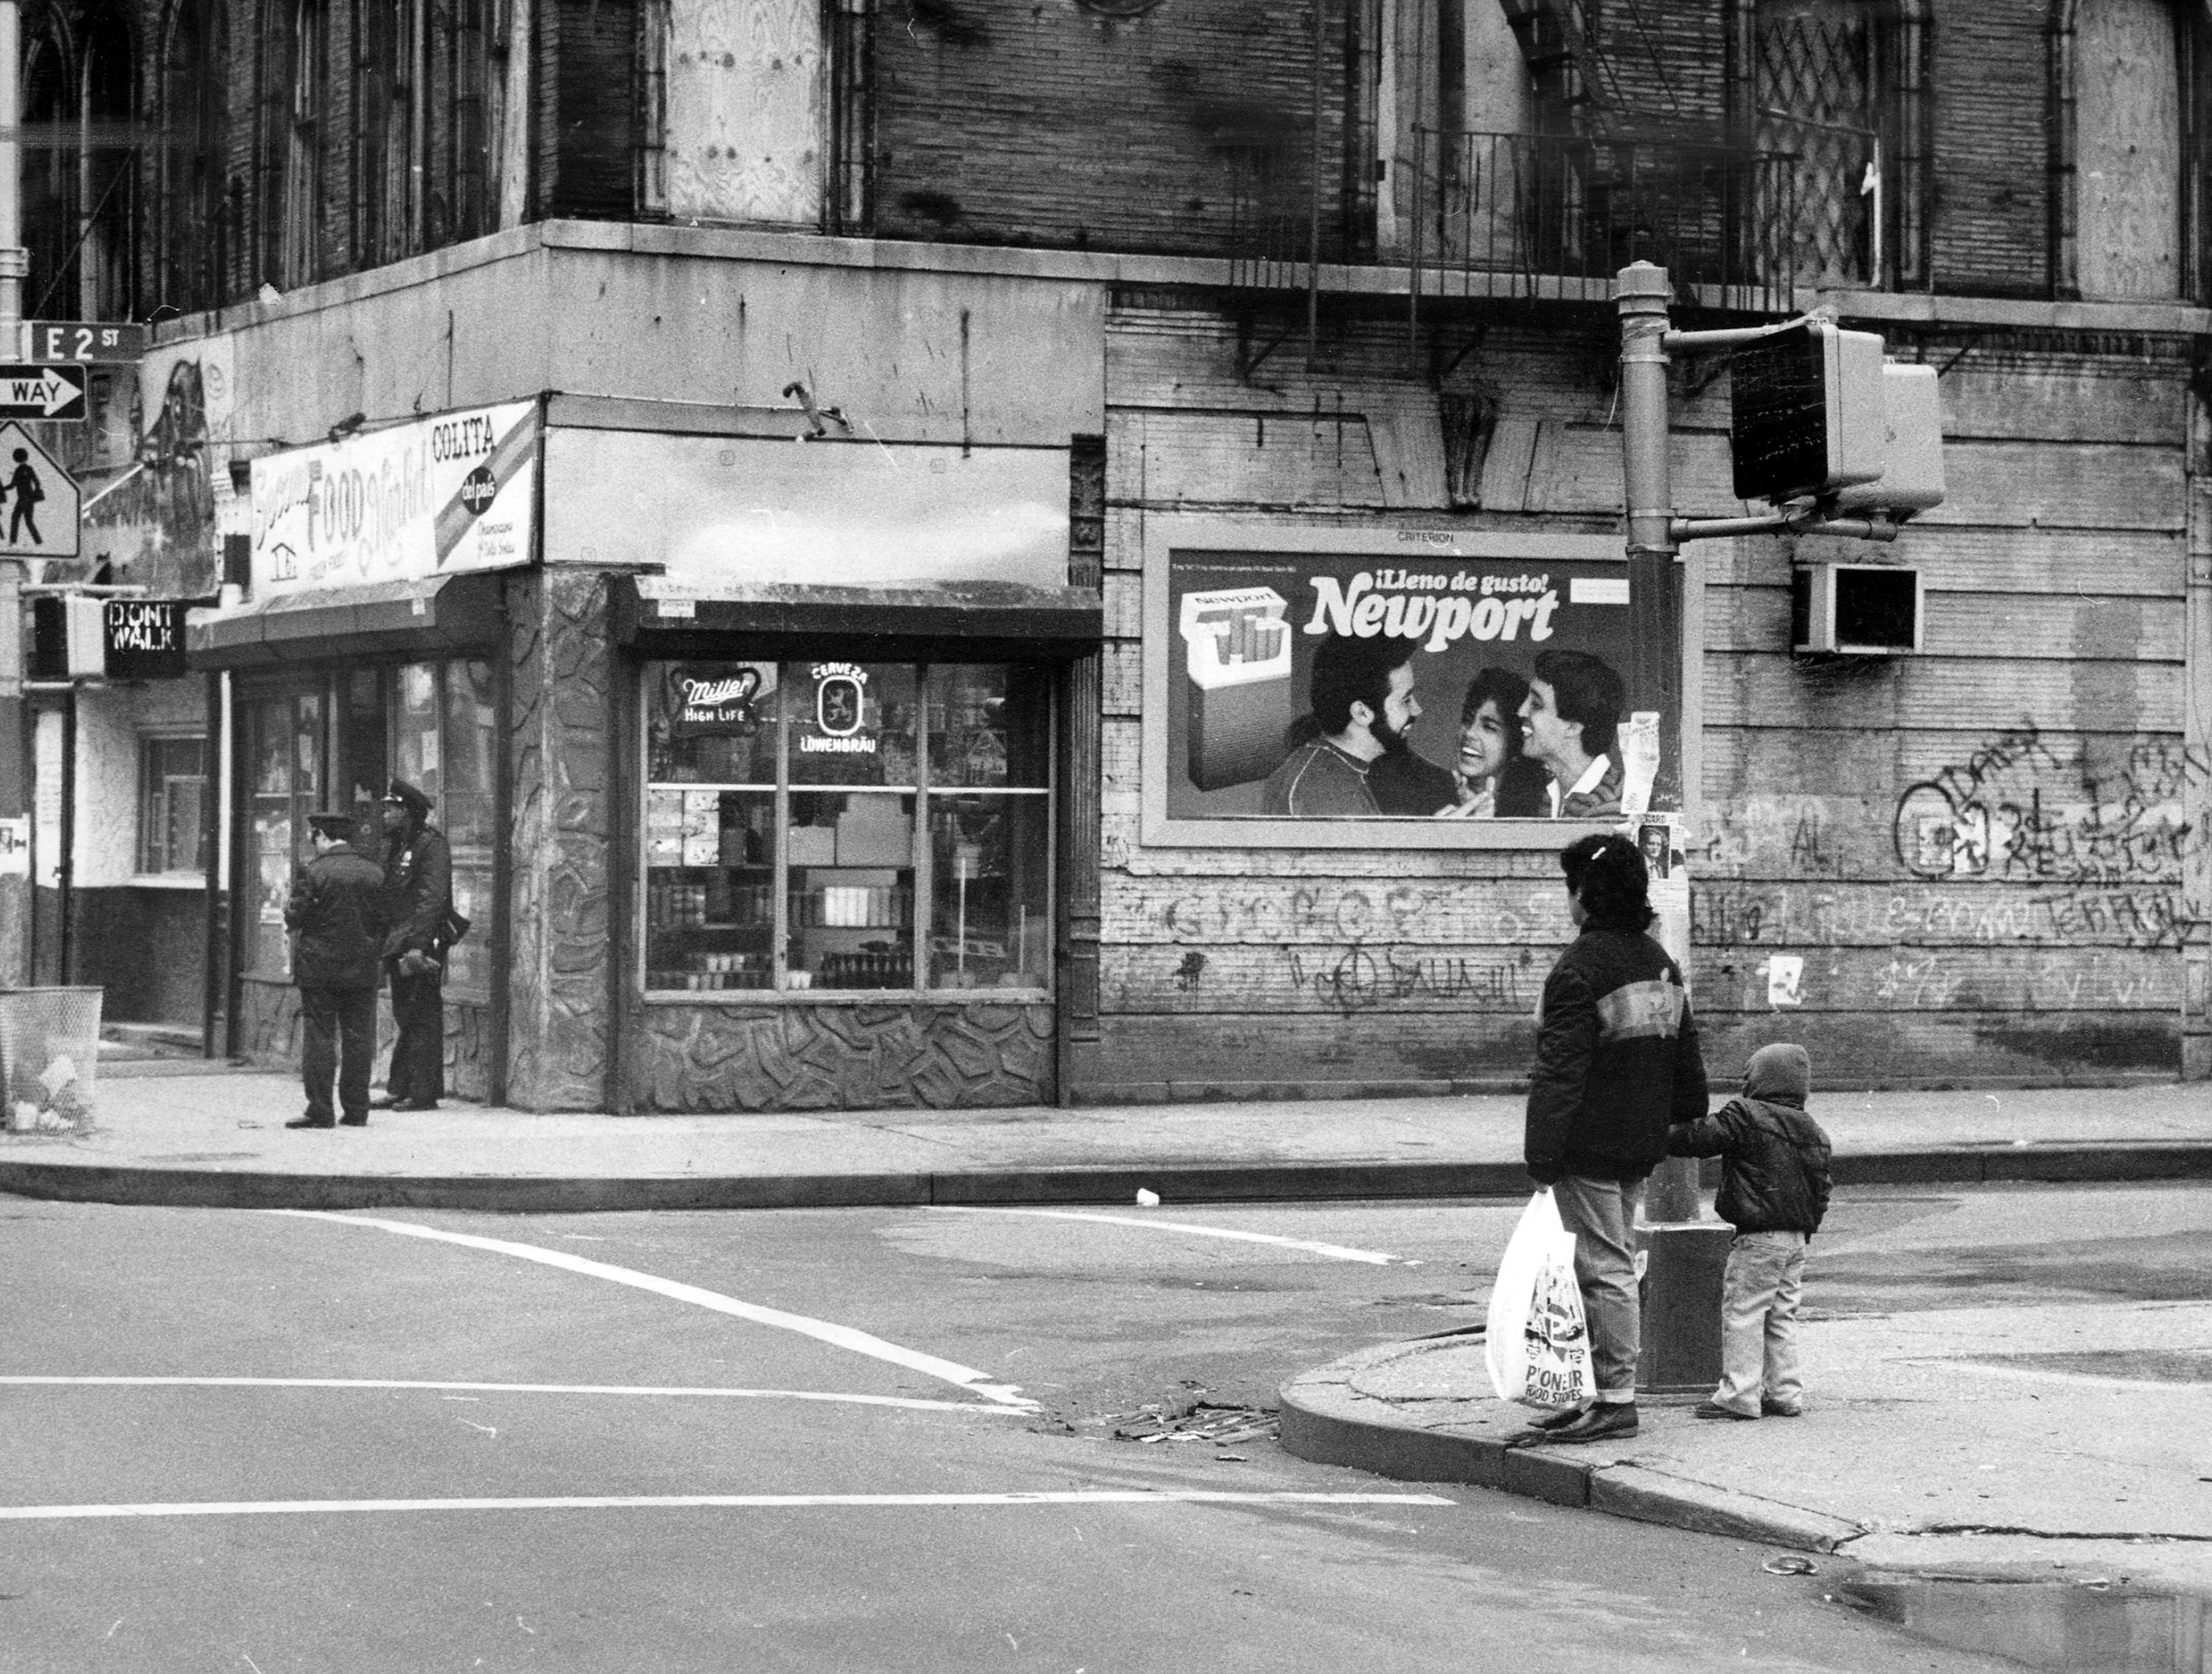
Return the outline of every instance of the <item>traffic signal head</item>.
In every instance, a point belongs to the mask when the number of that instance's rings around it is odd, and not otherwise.
[[[1731,354],[1730,362],[1732,401],[1731,445],[1735,494],[1739,500],[1782,502],[1807,496],[1822,497],[1854,485],[1877,482],[1886,463],[1882,339],[1873,333],[1846,331],[1822,321],[1804,321],[1774,332]]]

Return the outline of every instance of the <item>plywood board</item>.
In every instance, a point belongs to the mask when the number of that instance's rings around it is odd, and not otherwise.
[[[670,213],[678,217],[817,228],[822,213],[823,102],[821,7],[812,0],[670,0],[666,75],[666,164]]]

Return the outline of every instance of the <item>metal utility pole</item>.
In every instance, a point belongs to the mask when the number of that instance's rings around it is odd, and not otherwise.
[[[22,239],[21,185],[21,0],[0,0],[0,355],[12,361],[17,352],[29,258]],[[21,690],[22,614],[17,562],[0,559],[0,824],[24,819],[29,805],[26,720]],[[0,865],[0,987],[25,986],[29,981],[30,928],[34,893],[25,849],[21,874],[12,869],[18,855],[10,852],[8,865]]]
[[[1623,440],[1632,637],[1631,709],[1676,718],[1678,738],[1682,718],[1682,605],[1668,455],[1668,422],[1666,379],[1668,284],[1665,270],[1639,262],[1619,273],[1615,296],[1622,329],[1620,390]],[[1680,807],[1683,788],[1680,748],[1663,752],[1651,798],[1654,807]]]
[[[1622,334],[1620,388],[1632,646],[1631,705],[1675,718],[1675,749],[1665,750],[1653,791],[1654,806],[1679,805],[1683,787],[1679,740],[1687,723],[1682,711],[1682,601],[1668,452],[1669,431],[1666,378],[1668,283],[1666,271],[1641,262],[1619,271],[1615,294]],[[1702,1215],[1695,1160],[1673,1157],[1662,1163],[1646,1184],[1638,1239],[1648,1257],[1642,1287],[1644,1329],[1638,1384],[1652,1394],[1706,1392],[1719,1380],[1723,1270],[1733,1228]]]

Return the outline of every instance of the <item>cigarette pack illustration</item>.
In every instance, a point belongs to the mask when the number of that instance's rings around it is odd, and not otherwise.
[[[1197,788],[1211,791],[1266,778],[1285,758],[1286,731],[1292,719],[1291,630],[1285,619],[1288,602],[1270,587],[1254,587],[1185,594],[1181,601],[1179,628],[1186,646],[1186,667],[1189,683],[1188,775]]]

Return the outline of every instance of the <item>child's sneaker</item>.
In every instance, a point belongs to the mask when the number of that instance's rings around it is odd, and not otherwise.
[[[1699,1403],[1693,1409],[1693,1417],[1703,1420],[1726,1420],[1748,1421],[1755,1420],[1759,1415],[1738,1411],[1708,1400]]]

